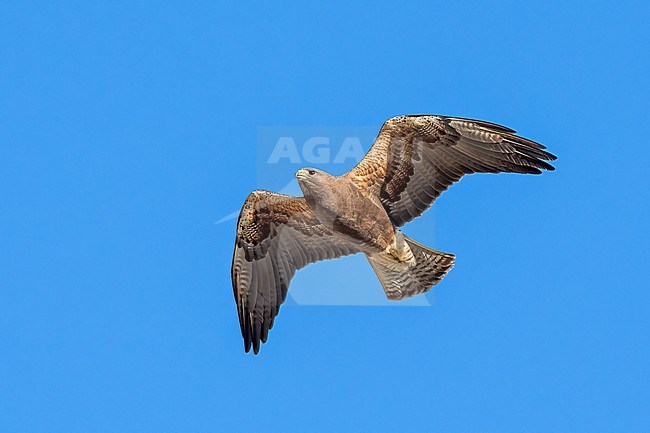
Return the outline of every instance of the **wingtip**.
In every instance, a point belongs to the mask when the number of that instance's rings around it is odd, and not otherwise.
[[[256,322],[253,326],[252,341],[253,351],[255,355],[259,352],[261,341],[261,329],[262,325],[257,323]]]
[[[262,326],[261,341],[262,343],[266,343],[267,339],[268,339],[269,327],[269,322],[267,321],[265,322],[264,322]]]
[[[539,164],[540,162],[540,167],[538,167],[542,170],[550,171],[554,171],[555,169],[555,167],[545,161],[541,161],[540,159]]]

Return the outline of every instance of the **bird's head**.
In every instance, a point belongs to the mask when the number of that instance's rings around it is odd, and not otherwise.
[[[302,168],[295,173],[295,178],[300,182],[317,182],[325,177],[328,174],[318,169],[307,167],[309,168]]]
[[[296,172],[295,177],[298,182],[300,187],[305,193],[324,184],[332,176],[325,172],[314,168],[302,168]]]

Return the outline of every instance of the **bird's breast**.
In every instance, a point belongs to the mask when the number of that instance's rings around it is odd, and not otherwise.
[[[320,222],[338,235],[346,238],[351,242],[361,246],[369,252],[381,252],[395,241],[395,229],[383,207],[369,198],[358,193],[353,192],[345,194],[335,194],[325,200],[308,200],[309,205]]]

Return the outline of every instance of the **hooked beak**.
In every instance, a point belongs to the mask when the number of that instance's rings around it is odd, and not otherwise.
[[[301,169],[296,172],[295,177],[299,181],[304,179],[308,177],[308,171],[304,169]]]

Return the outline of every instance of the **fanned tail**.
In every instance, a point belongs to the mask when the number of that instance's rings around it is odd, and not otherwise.
[[[388,252],[384,252],[366,256],[377,276],[389,300],[399,300],[429,291],[435,285],[449,272],[454,265],[455,257],[454,255],[429,248],[411,239],[404,235],[404,240],[411,249],[415,261],[415,265],[410,265],[406,262],[401,261]]]

